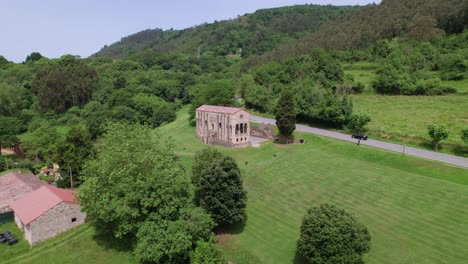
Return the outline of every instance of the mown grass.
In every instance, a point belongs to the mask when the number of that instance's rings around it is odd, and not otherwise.
[[[247,222],[243,229],[218,235],[220,246],[229,260],[235,263],[298,263],[295,250],[302,218],[308,207],[325,202],[333,202],[351,212],[370,229],[372,237],[371,251],[365,258],[365,263],[465,263],[468,258],[468,190],[468,170],[402,155],[312,135],[301,134],[296,136],[306,139],[306,145],[279,145],[269,142],[257,148],[230,149],[214,146],[222,151],[231,155],[237,160],[243,175],[244,186],[248,193]],[[130,253],[102,239],[96,238],[92,226],[85,225],[31,248],[21,241],[13,251],[5,254],[4,247],[0,247],[0,255],[7,255],[8,263],[136,263]],[[195,139],[195,129],[188,124],[186,108],[179,112],[176,121],[158,129],[160,134],[171,137],[175,150],[189,173],[194,153],[207,146]],[[14,229],[13,223],[9,221],[7,229]],[[0,230],[4,229],[6,225],[0,225]]]
[[[45,264],[56,263],[101,263],[106,264],[123,263],[138,263],[128,251],[110,244],[108,240],[102,239],[96,235],[94,228],[88,224],[85,224],[56,237],[31,247],[25,239],[10,217],[6,220],[3,216],[3,222],[0,220],[0,229],[2,232],[8,230],[20,241],[14,245],[0,244],[0,262],[4,264],[31,263]]]
[[[465,263],[467,258],[468,236],[468,170],[461,169],[411,157],[405,156],[311,135],[299,135],[309,143],[302,145],[279,145],[268,143],[259,148],[231,149],[216,147],[236,158],[244,175],[244,185],[248,192],[248,220],[243,231],[220,236],[220,245],[229,259],[236,263],[295,263],[295,248],[302,216],[308,207],[325,202],[333,202],[345,208],[357,216],[369,229],[372,235],[372,249],[365,259],[366,263]],[[162,128],[163,134],[172,134],[178,155],[189,169],[195,151],[206,147],[195,139],[195,131],[185,122],[186,116],[181,114],[176,122]]]

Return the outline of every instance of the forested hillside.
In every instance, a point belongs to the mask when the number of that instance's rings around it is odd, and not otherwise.
[[[324,23],[361,7],[355,6],[330,6],[308,5],[293,6],[269,9],[261,9],[252,14],[243,15],[231,20],[217,21],[211,24],[206,23],[182,30],[174,30],[148,29],[123,38],[118,42],[105,47],[92,56],[94,57],[105,56],[113,58],[123,58],[130,54],[148,49],[157,52],[181,52],[189,54],[197,54],[200,49],[200,53],[212,52],[218,55],[239,54],[246,57],[265,53],[280,44],[295,40],[315,31]]]
[[[372,4],[348,13],[336,19],[323,24],[318,30],[298,40],[289,42],[276,48],[259,58],[253,58],[246,63],[247,67],[273,60],[280,60],[292,56],[296,56],[309,53],[313,49],[318,47],[330,50],[363,49],[382,39],[391,39],[398,37],[423,41],[427,41],[443,35],[461,33],[468,24],[468,1],[458,0],[446,0],[442,1],[434,0],[384,0],[379,4]]]

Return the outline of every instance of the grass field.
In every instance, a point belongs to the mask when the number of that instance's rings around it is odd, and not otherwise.
[[[468,146],[461,141],[460,136],[460,132],[462,128],[468,127],[468,78],[460,81],[443,81],[444,85],[453,87],[459,90],[457,94],[442,96],[386,96],[378,95],[372,90],[371,83],[375,76],[375,72],[378,66],[376,63],[364,62],[350,64],[342,64],[346,74],[354,75],[356,81],[361,81],[365,86],[365,93],[353,96],[354,111],[367,113],[371,116],[372,121],[369,125],[369,134],[374,138],[430,149],[429,138],[427,134],[427,126],[431,123],[437,123],[446,124],[451,131],[449,139],[445,141],[446,145],[442,147],[441,151],[446,153],[459,155],[461,156],[468,155]]]
[[[395,138],[407,141],[413,141],[417,143],[423,143],[430,140],[427,134],[427,125],[434,122],[439,123],[446,124],[451,131],[449,138],[445,142],[450,144],[464,146],[460,138],[460,132],[463,127],[468,127],[468,96],[455,95],[443,96],[416,96],[412,97],[404,96],[359,95],[353,96],[354,112],[366,112],[371,116],[372,120],[368,127],[371,133],[385,137]]]
[[[283,146],[269,143],[259,148],[237,149],[222,149],[226,152],[234,156],[240,165],[244,175],[244,184],[248,192],[248,220],[244,230],[236,234],[226,234],[220,237],[221,245],[228,257],[235,263],[293,263],[295,258],[295,243],[298,238],[301,219],[307,208],[313,205],[325,202],[334,202],[350,211],[369,227],[372,237],[372,250],[365,258],[367,263],[465,263],[468,258],[468,191],[468,171],[423,160],[368,148],[357,147],[356,145],[310,135],[300,135],[309,142],[304,145]],[[186,117],[182,116],[175,122],[163,128],[164,132],[173,134],[179,156],[189,168],[194,151],[203,148],[202,144],[194,140],[194,129],[187,126]]]
[[[232,263],[301,263],[295,259],[295,249],[302,217],[308,207],[326,202],[336,203],[351,212],[370,229],[372,237],[371,251],[365,258],[365,263],[465,263],[468,258],[468,176],[468,170],[461,169],[432,162],[311,135],[297,135],[307,140],[305,145],[277,145],[270,142],[258,148],[232,149],[216,147],[236,158],[243,173],[244,185],[248,193],[247,222],[244,229],[218,235],[219,245]],[[5,253],[5,246],[0,245],[0,255],[7,255],[10,263],[131,263],[135,261],[130,253],[106,246],[103,240],[95,239],[92,227],[85,225],[30,249],[26,244],[19,244]],[[179,113],[176,121],[159,129],[162,133],[171,135],[178,155],[189,173],[194,152],[207,147],[196,140],[194,128],[188,126],[186,108]],[[0,225],[0,229],[14,229],[13,222]]]
[[[34,264],[89,263],[109,264],[120,263],[136,263],[132,256],[128,251],[120,250],[108,245],[106,240],[101,239],[97,237],[93,228],[87,224],[83,225],[50,240],[31,247],[23,237],[23,235],[10,218],[4,216],[0,218],[0,230],[10,230],[14,236],[19,239],[19,243],[12,246],[5,244],[0,244],[0,263],[5,264],[34,263]]]

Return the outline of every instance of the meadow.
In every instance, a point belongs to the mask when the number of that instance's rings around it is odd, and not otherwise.
[[[218,245],[232,263],[301,263],[295,250],[302,218],[307,208],[321,203],[332,202],[351,212],[368,227],[372,236],[371,249],[364,259],[366,263],[465,263],[468,258],[468,184],[468,170],[433,162],[312,135],[296,134],[297,138],[305,138],[306,145],[280,145],[268,142],[257,148],[230,149],[215,147],[236,158],[243,174],[244,186],[248,193],[247,221],[244,227],[230,230],[218,231]],[[96,237],[93,228],[87,224],[30,249],[23,241],[5,253],[5,245],[0,245],[0,254],[10,259],[5,263],[73,263],[79,261],[85,263],[135,263],[131,254],[123,248]],[[178,155],[189,173],[193,156],[196,151],[207,147],[195,139],[195,130],[187,122],[187,107],[178,113],[176,121],[158,129],[161,134],[170,136]],[[14,229],[13,222],[6,222],[0,229]]]
[[[468,127],[468,78],[460,81],[443,81],[444,85],[451,86],[459,91],[455,94],[440,96],[387,96],[377,95],[373,90],[371,86],[372,81],[375,77],[375,71],[379,65],[375,63],[362,62],[353,64],[342,64],[346,74],[354,76],[355,80],[362,82],[365,86],[365,90],[363,94],[353,95],[354,111],[368,113],[372,119],[368,126],[370,136],[377,139],[421,147],[428,149],[432,149],[427,132],[427,126],[431,123],[436,123],[445,124],[449,127],[451,134],[442,147],[441,151],[446,153],[459,155],[461,156],[468,155],[468,145],[463,143],[460,137],[460,132],[462,128]]]

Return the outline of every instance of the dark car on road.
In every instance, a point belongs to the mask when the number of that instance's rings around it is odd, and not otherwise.
[[[368,138],[368,136],[364,134],[360,133],[356,134],[353,134],[352,137],[353,138],[360,140],[367,140]]]

